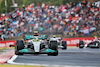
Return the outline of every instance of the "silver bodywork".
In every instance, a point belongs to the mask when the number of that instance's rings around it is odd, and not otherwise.
[[[33,39],[28,40],[28,42],[27,41],[25,45],[26,45],[27,48],[27,45],[31,44],[32,46],[34,46],[34,50],[35,52],[39,52],[40,50],[41,43],[45,43],[45,41],[43,41],[41,38],[40,40],[36,40],[37,38],[40,38],[38,36],[33,37]],[[35,40],[35,41],[34,41]]]
[[[94,41],[90,40],[92,41],[90,42],[85,43],[85,47],[89,46],[87,45],[90,44],[91,42],[95,42],[95,39]],[[97,42],[96,45],[90,45],[93,47],[97,47],[99,44]],[[100,43],[100,40],[96,40],[99,42]]]

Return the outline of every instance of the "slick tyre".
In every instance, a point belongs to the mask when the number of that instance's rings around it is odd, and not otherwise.
[[[17,40],[16,42],[17,50],[25,49],[24,48],[24,44],[22,40]]]
[[[62,41],[62,44],[63,48],[61,49],[67,49],[66,41]]]
[[[99,42],[98,48],[100,48],[100,44]]]
[[[58,50],[58,48],[57,41],[50,41],[49,48],[50,46],[50,49],[54,50]]]
[[[97,41],[95,41],[95,45],[97,45],[96,49],[97,48],[100,48],[100,43]]]
[[[48,56],[57,56],[58,54],[58,48],[57,41],[50,41],[49,47],[51,47],[49,48],[56,51],[53,53],[49,53]]]
[[[19,50],[24,49],[24,45],[22,40],[17,40],[15,43],[15,54],[18,55],[24,55],[21,53],[19,53]]]
[[[79,48],[83,48],[84,47],[84,43],[85,42],[81,41],[79,43]]]

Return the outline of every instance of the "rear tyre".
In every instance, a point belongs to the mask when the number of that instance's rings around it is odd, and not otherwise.
[[[50,41],[49,48],[50,46],[50,49],[54,50],[58,50],[58,48],[57,41]]]
[[[56,56],[58,55],[58,49],[56,52],[51,55]]]
[[[95,43],[95,46],[97,43],[97,48],[100,48],[100,44],[97,40]]]
[[[55,52],[53,53],[49,53],[48,56],[57,56],[58,54],[58,48],[57,41],[50,41],[49,48],[53,50],[55,50]]]
[[[76,47],[78,47],[80,45],[77,43]]]
[[[79,43],[79,48],[83,48],[84,47],[84,43],[85,42],[81,41]]]
[[[18,55],[23,55],[23,53],[21,53],[18,51],[24,49],[24,45],[22,40],[17,40],[15,43],[15,54]]]
[[[100,48],[100,44],[99,42],[98,48]]]
[[[67,49],[66,41],[62,41],[62,44],[63,48],[61,49]]]

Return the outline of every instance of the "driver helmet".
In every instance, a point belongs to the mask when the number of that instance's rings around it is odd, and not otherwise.
[[[34,36],[38,36],[38,31],[34,31]]]
[[[38,37],[36,40],[39,41]]]
[[[97,36],[94,36],[94,38],[97,38]]]
[[[53,38],[56,38],[56,35],[53,35]]]

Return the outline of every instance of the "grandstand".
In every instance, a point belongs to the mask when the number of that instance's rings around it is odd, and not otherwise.
[[[56,6],[42,3],[44,4],[36,6],[33,4],[27,5],[23,8],[21,9],[17,8],[16,7],[14,11],[7,14],[0,14],[0,34],[1,36],[4,35],[6,39],[14,38],[15,37],[19,37],[25,34],[32,34],[33,32],[33,31],[37,30],[42,34],[57,34],[64,35],[66,37],[74,37],[91,36],[97,35],[99,36],[97,32],[100,30],[100,8],[92,4],[91,5],[88,1],[84,1],[80,3],[79,3],[75,5],[74,5],[70,3],[69,3],[65,5],[62,4],[61,6]]]

